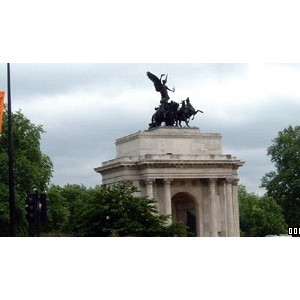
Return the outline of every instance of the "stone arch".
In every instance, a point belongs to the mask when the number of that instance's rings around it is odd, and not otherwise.
[[[173,196],[171,200],[172,204],[172,215],[174,219],[181,221],[187,226],[188,226],[189,230],[191,236],[199,236],[198,227],[199,229],[198,222],[198,204],[196,200],[190,193],[184,192],[179,192],[174,195]]]

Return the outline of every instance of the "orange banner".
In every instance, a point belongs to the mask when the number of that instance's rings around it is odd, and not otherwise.
[[[0,91],[0,138],[1,140],[2,130],[3,119],[4,105],[4,91]]]

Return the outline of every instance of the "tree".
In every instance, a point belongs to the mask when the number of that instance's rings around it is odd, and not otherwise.
[[[36,189],[40,191],[44,191],[48,184],[52,175],[52,163],[49,157],[43,154],[40,147],[41,134],[44,132],[42,126],[33,124],[19,111],[12,114],[13,128],[14,160],[15,201],[16,207],[16,229],[17,235],[22,236],[27,235],[28,224],[26,219],[25,204],[26,195]],[[9,223],[9,207],[8,161],[7,116],[7,111],[4,115],[3,132],[0,147],[0,234],[2,236],[8,235]]]
[[[282,208],[285,219],[289,227],[300,227],[300,126],[290,126],[279,132],[277,138],[273,139],[273,144],[268,148],[267,152],[275,166],[276,170],[268,173],[262,178],[262,187],[266,188],[268,195],[273,197]]]
[[[65,185],[67,186],[62,187],[55,185],[51,185],[48,189],[47,194],[50,200],[49,205],[49,214],[48,221],[45,227],[46,230],[50,231],[54,234],[65,235],[71,235],[76,234],[76,229],[78,220],[77,216],[83,203],[87,200],[92,189],[88,190],[87,188],[82,185],[70,184]]]
[[[255,237],[270,235],[287,234],[287,225],[284,219],[281,208],[272,197],[266,195],[261,197],[252,193],[247,193],[245,186],[239,186],[240,217],[240,227],[242,236],[257,236]]]
[[[62,196],[62,192],[63,188],[56,186],[52,185],[47,192],[47,196],[50,200],[48,204],[48,217],[46,223],[43,227],[43,231],[50,231],[59,235],[62,233],[66,232],[69,224],[70,218],[70,212],[68,203],[66,199]]]
[[[185,226],[180,226],[179,222],[174,222],[170,225],[168,224],[169,216],[159,214],[154,200],[147,197],[140,197],[134,196],[134,192],[137,192],[136,188],[122,185],[109,188],[96,187],[92,192],[92,196],[83,204],[81,212],[81,220],[78,224],[77,233],[82,236],[137,236],[141,237],[148,236],[166,236],[181,235],[185,234]]]
[[[127,187],[123,185],[106,188],[98,186],[88,189],[82,186],[74,185],[68,185],[63,188],[51,186],[48,193],[51,202],[54,194],[57,199],[62,197],[69,208],[69,219],[65,228],[59,228],[60,232],[64,231],[65,235],[80,236],[150,236],[184,236],[187,234],[185,224],[175,221],[170,224],[170,216],[159,214],[154,201],[146,197],[140,197],[134,196],[136,189],[132,187]],[[63,211],[60,207],[60,213],[53,211],[53,207],[57,208],[57,205],[50,204],[49,220],[52,220],[53,215],[63,215]]]

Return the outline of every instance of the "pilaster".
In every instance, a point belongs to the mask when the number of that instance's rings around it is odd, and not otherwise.
[[[163,180],[164,186],[164,196],[165,210],[165,214],[170,215],[172,215],[171,195],[171,185],[172,179],[168,178],[166,178]]]
[[[227,214],[227,210],[226,193],[226,184],[225,180],[221,180],[220,183],[220,204],[221,208],[220,210],[222,215],[221,219],[222,221],[220,222],[223,222],[221,228],[222,226],[223,235],[228,236],[228,232],[227,227],[228,229]]]
[[[233,178],[226,178],[225,183],[226,181],[226,197],[227,215],[227,232],[229,237],[235,236],[234,224],[233,207],[232,187]]]
[[[204,215],[203,198],[202,182],[200,179],[200,187],[199,185],[200,191],[198,199],[196,199],[198,203],[197,208],[198,208],[198,212],[197,217],[198,217],[197,222],[198,227],[197,228],[197,232],[199,236],[204,236]]]
[[[217,179],[213,178],[209,179],[210,200],[210,226],[211,236],[215,237],[218,236],[218,223],[217,208],[216,189]]]
[[[239,209],[238,190],[238,183],[239,179],[238,178],[234,178],[233,180],[232,178],[232,188],[233,206],[233,212],[234,226],[235,236],[240,236],[239,216]]]
[[[153,191],[153,187],[155,180],[156,179],[145,179],[144,182],[146,186],[146,194],[151,200],[154,196]]]

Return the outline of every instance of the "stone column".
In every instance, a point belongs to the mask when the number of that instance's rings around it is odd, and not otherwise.
[[[202,183],[200,179],[200,186],[199,184],[200,192],[198,198],[199,199],[196,199],[198,203],[198,210],[197,219],[198,217],[197,226],[198,224],[197,231],[199,236],[204,236],[204,214],[203,209],[204,211],[203,202],[203,196],[202,191],[203,193],[202,187]]]
[[[216,187],[217,179],[209,179],[210,198],[210,228],[211,236],[214,237],[218,236],[218,232],[217,207],[216,191]]]
[[[226,181],[226,198],[227,216],[227,236],[231,236],[229,237],[235,236],[234,227],[233,205],[232,190],[232,178],[227,178]]]
[[[221,229],[225,234],[225,236],[228,236],[227,227],[227,212],[226,195],[226,184],[225,180],[222,180],[220,183],[221,190],[220,195],[220,201],[221,209],[220,207],[221,215],[221,228],[223,229]]]
[[[165,214],[170,215],[172,215],[171,195],[171,185],[172,179],[168,178],[167,178],[165,179],[164,180],[164,196],[165,210]]]
[[[232,190],[233,206],[233,210],[234,226],[235,236],[240,236],[239,216],[239,209],[238,190],[238,183],[239,179],[238,178],[234,178],[232,181]]]
[[[155,179],[147,179],[143,182],[145,182],[146,188],[146,195],[151,199],[155,198],[154,197],[153,192],[153,185],[155,181]]]

